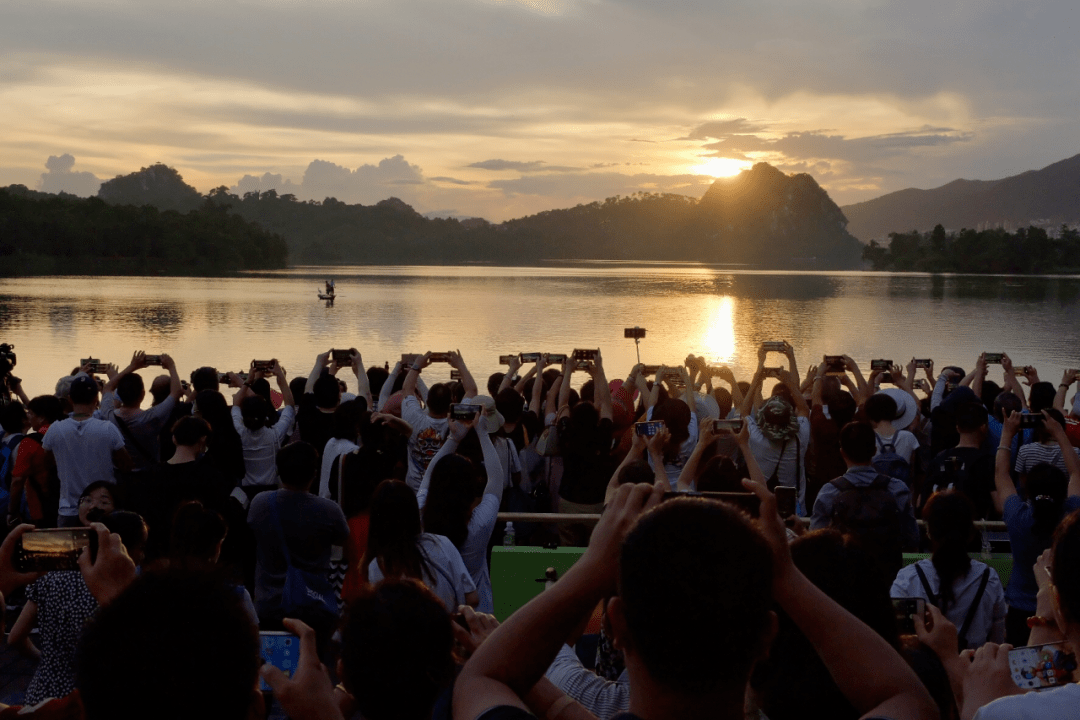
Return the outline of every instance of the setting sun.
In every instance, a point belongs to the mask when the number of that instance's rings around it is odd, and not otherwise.
[[[703,175],[709,175],[717,178],[734,176],[743,170],[751,168],[752,163],[748,161],[719,157],[709,157],[704,159],[701,163],[691,167],[690,172],[694,174]]]

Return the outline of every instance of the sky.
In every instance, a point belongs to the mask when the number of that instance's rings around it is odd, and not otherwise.
[[[1073,0],[665,0],[3,0],[0,9],[0,186],[16,183],[51,192],[95,193],[101,181],[162,161],[202,192],[224,185],[239,193],[272,189],[308,199],[370,204],[393,195],[423,213],[502,220],[636,192],[670,192],[700,197],[713,181],[764,160],[789,173],[809,172],[840,206],[910,187],[931,188],[958,178],[995,179],[1038,168],[1080,153],[1080,4]]]

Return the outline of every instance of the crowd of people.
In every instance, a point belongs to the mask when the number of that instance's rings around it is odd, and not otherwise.
[[[404,355],[396,365],[366,367],[357,349],[321,352],[308,374],[291,378],[276,360],[254,362],[244,375],[200,366],[184,380],[170,356],[135,353],[127,368],[87,363],[32,399],[10,378],[0,413],[0,504],[6,512],[0,574],[12,647],[39,660],[22,706],[0,709],[0,717],[262,717],[272,696],[292,718],[579,718],[742,717],[960,718],[1073,717],[1080,695],[1074,654],[1080,635],[1080,397],[1080,373],[1069,369],[1055,388],[1032,367],[1014,368],[1008,356],[980,355],[970,370],[913,359],[905,367],[877,361],[867,377],[849,356],[827,357],[801,374],[790,343],[763,344],[756,371],[748,380],[691,354],[679,366],[633,366],[624,379],[609,379],[600,350],[509,357],[481,390],[459,352]],[[505,543],[585,547],[572,569],[498,625],[491,576],[491,548]],[[19,565],[23,539],[46,528],[82,529],[94,539],[73,568],[40,573]],[[260,633],[296,635],[300,658],[290,674],[262,661]],[[1057,643],[1051,667],[1019,670],[1009,650]],[[988,562],[991,544],[1008,544],[1014,562],[1006,584]],[[562,513],[562,521],[502,523],[499,512]],[[424,383],[433,362],[450,366],[451,382]],[[1025,695],[1019,680],[1061,686]],[[1000,537],[979,527],[978,520],[1004,520]],[[141,372],[153,364],[163,371],[147,385]],[[582,635],[592,623],[596,652]]]

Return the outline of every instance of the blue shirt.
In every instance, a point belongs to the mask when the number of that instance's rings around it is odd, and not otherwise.
[[[1011,495],[1004,503],[1003,519],[1006,523],[1013,555],[1012,571],[1005,595],[1009,606],[1018,608],[1026,612],[1034,613],[1036,609],[1036,595],[1038,589],[1033,570],[1034,564],[1043,551],[1052,545],[1052,537],[1038,538],[1033,534],[1034,516],[1032,505],[1024,501],[1017,495]],[[1069,496],[1064,503],[1064,514],[1066,515],[1080,508],[1080,496]]]

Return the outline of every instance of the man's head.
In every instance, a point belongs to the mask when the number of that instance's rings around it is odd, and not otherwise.
[[[91,377],[87,375],[77,375],[71,383],[69,394],[72,404],[86,406],[96,404],[98,398],[99,388],[97,382]]]
[[[993,412],[994,416],[999,422],[1003,422],[1008,415],[1014,412],[1020,412],[1023,406],[1020,398],[1010,391],[1005,391],[998,394],[994,401],[994,408]]]
[[[337,377],[325,372],[317,378],[313,386],[313,392],[316,406],[323,409],[333,409],[337,407],[340,402],[341,390],[336,378]]]
[[[450,405],[452,400],[451,389],[448,384],[442,383],[436,383],[429,388],[426,402],[428,411],[431,416],[438,417],[444,416],[448,414]]]
[[[76,656],[76,681],[88,720],[108,720],[151,716],[165,719],[244,720],[253,704],[261,702],[256,686],[260,647],[258,633],[245,612],[235,588],[212,574],[173,570],[143,574],[115,600],[99,610],[83,630]],[[192,692],[194,677],[198,678],[198,692]]]
[[[31,399],[28,405],[28,416],[32,427],[36,430],[42,426],[47,425],[62,419],[64,415],[61,400],[53,395],[42,395]]]
[[[986,428],[988,420],[988,413],[982,403],[977,401],[971,401],[964,403],[957,408],[955,412],[957,431],[962,434],[975,434]]]
[[[278,451],[276,458],[279,476],[283,485],[289,489],[299,491],[306,491],[320,470],[319,455],[315,447],[308,443],[302,441],[287,445]]]
[[[216,368],[205,366],[192,371],[190,375],[190,380],[193,390],[197,393],[206,390],[219,391],[218,373]]]
[[[144,382],[141,376],[135,373],[130,373],[123,376],[118,380],[116,388],[116,394],[124,406],[129,407],[139,407],[145,395],[145,389]]]
[[[733,406],[733,398],[729,390],[725,388],[719,387],[713,389],[712,394],[718,405],[719,418],[726,418]]]
[[[27,429],[29,423],[26,409],[21,402],[15,401],[4,406],[0,406],[0,427],[2,427],[4,432],[9,434],[22,433]]]
[[[499,392],[499,388],[506,374],[502,372],[497,372],[490,375],[487,381],[486,387],[490,396],[495,397]]]
[[[201,445],[205,449],[205,443],[211,432],[211,428],[208,422],[201,418],[192,415],[188,415],[179,419],[172,428],[172,435],[174,443],[178,446],[197,448]]]
[[[516,426],[522,415],[524,410],[524,398],[513,388],[508,388],[498,393],[495,397],[495,406],[499,413],[503,416],[506,426]]]
[[[169,375],[158,375],[153,380],[150,387],[150,393],[152,397],[152,404],[157,405],[164,401],[170,395],[171,389],[171,379]]]
[[[618,596],[608,606],[616,641],[624,650],[633,677],[635,667],[646,671],[651,681],[678,694],[710,695],[720,688],[742,692],[754,664],[766,654],[777,624],[772,605],[773,562],[770,548],[745,514],[727,505],[713,501],[686,498],[666,502],[640,518],[622,545]]]
[[[868,465],[876,452],[876,436],[873,428],[869,423],[857,421],[849,423],[842,428],[840,434],[840,444],[841,452],[848,465]]]
[[[451,619],[439,599],[423,584],[415,580],[387,580],[374,586],[367,585],[348,607],[342,629],[342,648],[339,672],[346,688],[356,699],[361,714],[370,720],[428,720],[439,693],[451,683],[454,669]]]
[[[1052,408],[1056,394],[1056,386],[1052,383],[1043,381],[1032,385],[1029,394],[1029,407],[1032,413],[1037,413],[1044,409]]]

